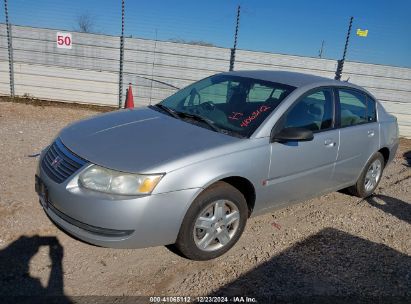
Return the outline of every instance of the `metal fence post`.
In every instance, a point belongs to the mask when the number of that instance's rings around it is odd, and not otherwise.
[[[349,27],[347,33],[344,50],[342,59],[337,61],[337,67],[334,80],[340,80],[342,75],[343,68],[348,47],[349,40],[351,32],[353,17],[350,18]]]
[[[240,16],[240,5],[238,5],[237,12],[236,26],[234,38],[234,44],[232,49],[231,47],[230,62],[229,71],[233,71],[234,70],[235,58],[235,54],[237,46],[238,33]]]
[[[14,64],[13,57],[12,36],[12,29],[8,16],[8,5],[7,0],[4,0],[5,14],[6,23],[7,37],[8,49],[9,67],[9,71],[10,91],[10,96],[14,98],[15,94],[14,83]]]
[[[153,82],[154,74],[155,59],[156,53],[157,39],[157,28],[155,31],[155,40],[153,52],[153,57],[152,66],[151,77],[150,90],[150,94],[149,105],[151,105],[152,99]]]
[[[123,71],[124,51],[124,19],[125,5],[124,0],[122,0],[122,27],[120,41],[120,57],[119,76],[119,96],[118,105],[120,109],[122,106],[123,85]]]

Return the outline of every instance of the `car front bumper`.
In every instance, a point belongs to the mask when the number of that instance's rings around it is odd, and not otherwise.
[[[198,188],[136,197],[112,195],[93,191],[79,187],[77,180],[82,168],[64,182],[59,184],[50,179],[41,166],[41,155],[37,171],[37,175],[47,190],[47,197],[40,196],[40,202],[49,218],[58,226],[76,238],[95,245],[116,248],[141,248],[153,246],[171,244],[175,242],[185,214],[191,203],[202,189]]]

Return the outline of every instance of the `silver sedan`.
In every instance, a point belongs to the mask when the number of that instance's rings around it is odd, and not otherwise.
[[[380,181],[384,168],[393,158],[398,145],[398,130],[396,118],[386,112],[380,103],[369,92],[353,84],[305,74],[273,71],[241,71],[218,74],[199,81],[179,91],[158,104],[142,108],[116,111],[77,122],[63,129],[55,140],[41,155],[36,176],[36,189],[45,212],[54,223],[77,238],[99,246],[122,248],[136,248],[173,244],[181,254],[191,259],[204,260],[215,258],[225,253],[238,241],[250,216],[254,216],[329,192],[346,188],[352,194],[363,198],[371,195]]]

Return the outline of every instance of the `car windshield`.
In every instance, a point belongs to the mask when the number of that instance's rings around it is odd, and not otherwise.
[[[179,91],[158,104],[157,108],[177,118],[186,120],[197,125],[234,136],[249,137],[262,123],[269,115],[295,88],[291,86],[249,78],[220,74],[199,81]]]

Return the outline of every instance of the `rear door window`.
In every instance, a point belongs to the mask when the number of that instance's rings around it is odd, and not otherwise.
[[[341,127],[345,127],[355,125],[366,123],[369,121],[367,114],[367,96],[360,92],[354,90],[346,89],[338,89],[338,93],[340,102],[340,115]]]

